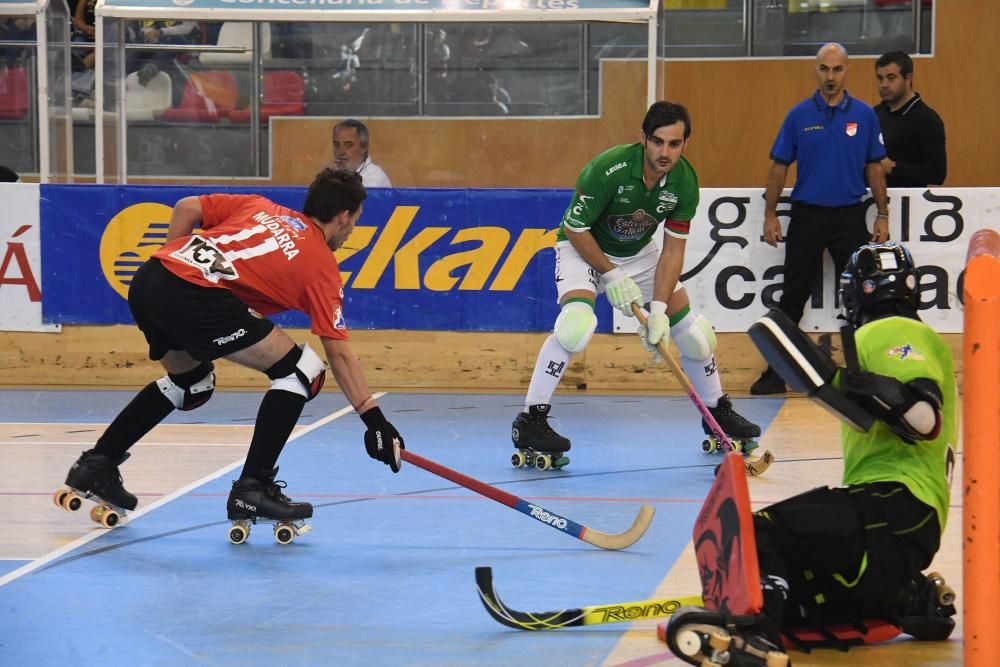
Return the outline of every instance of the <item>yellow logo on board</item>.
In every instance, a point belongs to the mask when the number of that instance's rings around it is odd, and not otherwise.
[[[142,203],[127,207],[114,216],[107,225],[101,238],[100,247],[100,262],[105,278],[110,286],[123,298],[127,298],[128,288],[136,271],[165,242],[173,207],[157,203]]]

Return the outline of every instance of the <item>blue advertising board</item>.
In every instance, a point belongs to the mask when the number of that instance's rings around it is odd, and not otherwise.
[[[549,331],[558,312],[553,275],[555,230],[570,197],[569,190],[516,189],[372,189],[354,233],[337,253],[345,283],[345,314],[350,328],[473,331]],[[41,196],[41,238],[44,322],[63,324],[130,324],[132,320],[126,300],[128,285],[134,272],[165,240],[173,203],[185,196],[221,191],[218,187],[43,185]],[[306,189],[296,188],[224,188],[225,192],[261,194],[295,210],[300,209]],[[284,326],[309,326],[303,314],[288,314],[275,319]],[[610,331],[610,310],[603,298],[598,306],[602,331]]]

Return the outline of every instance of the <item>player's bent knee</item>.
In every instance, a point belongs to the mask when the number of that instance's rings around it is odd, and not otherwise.
[[[710,357],[718,345],[716,335],[709,321],[699,313],[694,319],[691,325],[678,334],[673,336],[674,342],[682,355],[691,359],[700,360]]]
[[[270,389],[278,389],[301,395],[308,401],[319,394],[325,382],[325,365],[322,359],[306,344],[302,344],[291,349],[288,354],[266,371],[267,376],[272,380]]]
[[[584,350],[592,337],[597,325],[597,317],[590,305],[579,301],[571,301],[563,306],[555,323],[553,333],[557,341],[567,352],[574,354]]]
[[[193,410],[208,402],[214,392],[215,382],[214,365],[210,362],[202,362],[194,369],[184,373],[168,375],[156,381],[157,386],[166,398],[173,404],[176,409],[183,411]]]

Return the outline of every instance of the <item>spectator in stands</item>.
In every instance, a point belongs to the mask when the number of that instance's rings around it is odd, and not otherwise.
[[[71,51],[72,61],[72,80],[73,106],[92,107],[94,102],[95,66],[95,50],[91,48],[76,48]],[[73,10],[71,40],[76,43],[84,43],[92,45],[95,38],[95,12],[97,0],[76,0]]]
[[[158,21],[146,20],[141,23],[134,35],[136,41],[151,45],[168,44],[189,44],[196,43],[198,38],[198,23],[194,21]],[[163,70],[174,61],[174,55],[169,51],[139,51],[133,58],[130,71],[139,71],[138,80],[141,85],[147,85],[159,71]]]
[[[333,132],[333,145],[334,157],[330,167],[352,170],[360,174],[366,188],[373,188],[392,187],[390,180],[383,170],[373,162],[369,153],[370,135],[368,128],[363,122],[355,119],[347,119],[335,125]]]
[[[946,142],[944,124],[938,114],[924,102],[919,93],[913,91],[913,63],[911,57],[903,51],[890,51],[879,57],[875,66],[878,89],[882,102],[875,107],[888,156],[881,161],[885,173],[888,187],[924,187],[943,184],[947,173]]]
[[[0,41],[13,41],[20,40],[35,41],[35,18],[31,16],[15,16],[13,17],[0,17]],[[30,47],[0,47],[0,68],[7,66],[15,66],[28,57],[30,51]]]

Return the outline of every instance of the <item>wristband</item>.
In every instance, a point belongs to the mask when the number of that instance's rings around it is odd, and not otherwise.
[[[889,215],[888,211],[879,211],[876,216],[876,218],[883,218],[888,219]]]

